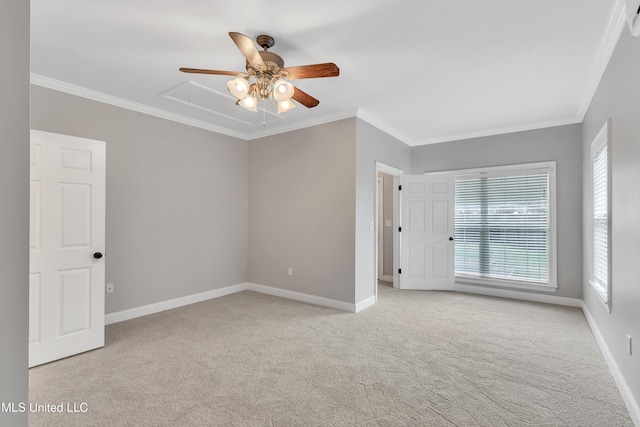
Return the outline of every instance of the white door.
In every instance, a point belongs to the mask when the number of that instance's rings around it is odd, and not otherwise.
[[[102,255],[105,245],[105,142],[31,130],[30,245],[29,367],[34,366],[104,346],[104,301],[105,261]]]
[[[452,290],[454,285],[454,218],[453,214],[454,204],[454,180],[451,174],[414,175],[401,175],[401,231],[400,235],[401,243],[400,263],[401,267],[400,282],[400,289],[443,290]]]

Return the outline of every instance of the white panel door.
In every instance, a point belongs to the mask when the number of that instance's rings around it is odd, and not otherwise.
[[[104,302],[105,262],[102,256],[105,244],[105,142],[31,130],[30,244],[29,367],[34,366],[104,346]]]
[[[401,268],[400,289],[441,290],[452,290],[454,285],[454,202],[453,175],[447,174],[435,175],[402,175],[401,180],[401,242],[400,262]]]

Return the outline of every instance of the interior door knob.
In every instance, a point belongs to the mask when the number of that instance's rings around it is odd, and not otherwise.
[[[100,252],[95,252],[93,255],[93,256],[95,259],[99,259],[103,257],[103,254]]]
[[[455,239],[453,237],[449,237],[449,241],[453,241]]]

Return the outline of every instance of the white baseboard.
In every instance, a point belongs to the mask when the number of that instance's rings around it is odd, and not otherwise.
[[[247,283],[247,289],[253,291],[274,296],[326,307],[349,312],[356,313],[356,308],[355,304],[326,298],[273,287],[251,283]]]
[[[368,299],[358,304],[358,308],[355,304],[277,288],[251,283],[242,283],[205,292],[160,302],[108,314],[105,315],[105,325],[116,323],[151,314],[196,303],[216,298],[247,290],[293,300],[354,313],[363,309],[375,303],[375,298],[372,303]]]
[[[355,312],[357,313],[375,304],[376,303],[376,299],[375,295],[372,296],[360,302],[355,304]]]
[[[635,426],[640,427],[640,404],[634,397],[625,380],[623,375],[594,319],[586,306],[583,302],[581,307],[598,345],[607,364],[629,412]]]
[[[394,278],[393,276],[383,275],[380,278],[380,280],[389,282],[393,283],[394,282]]]
[[[105,324],[107,325],[159,312],[188,305],[228,295],[242,291],[247,290],[247,283],[242,283],[196,294],[169,300],[121,311],[112,313],[105,315]]]
[[[462,292],[505,298],[522,300],[534,302],[546,303],[558,305],[574,307],[582,307],[582,299],[562,297],[552,295],[523,292],[493,288],[461,284],[456,283],[454,286],[454,290],[458,292]]]

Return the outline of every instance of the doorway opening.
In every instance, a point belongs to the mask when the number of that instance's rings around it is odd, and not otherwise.
[[[399,289],[399,278],[398,269],[399,263],[400,233],[398,232],[400,221],[399,190],[399,177],[405,172],[396,168],[376,161],[375,192],[375,222],[374,226],[375,234],[375,263],[375,296],[377,302],[378,294],[378,286],[388,286]]]

